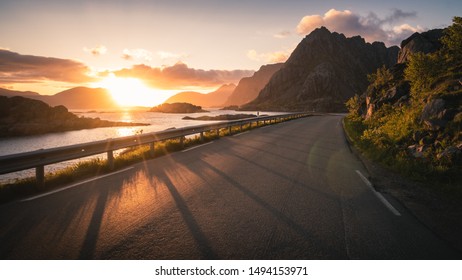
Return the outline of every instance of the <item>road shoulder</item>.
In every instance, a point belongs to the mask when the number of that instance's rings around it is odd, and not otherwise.
[[[442,239],[449,243],[449,245],[462,252],[462,214],[462,204],[458,198],[451,197],[448,193],[433,186],[421,182],[417,182],[403,176],[367,158],[354,146],[344,130],[345,137],[351,150],[361,161],[369,173],[372,178],[368,178],[373,184],[375,189],[379,192],[390,195],[398,201],[413,215],[423,224]]]

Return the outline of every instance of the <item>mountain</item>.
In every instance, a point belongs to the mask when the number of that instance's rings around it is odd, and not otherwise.
[[[39,93],[30,91],[20,91],[10,90],[2,88],[0,88],[0,96],[6,96],[10,97],[17,96],[25,96],[30,97],[35,96],[39,96]]]
[[[51,106],[63,105],[64,106],[71,109],[83,109],[87,110],[106,109],[115,109],[119,107],[112,97],[108,90],[101,88],[97,88],[78,87],[63,91],[51,96],[42,96],[36,99],[42,100],[46,102]]]
[[[0,96],[0,137],[5,137],[22,136],[74,130],[102,127],[123,126],[132,126],[147,125],[149,124],[136,123],[114,122],[102,120],[98,118],[89,118],[81,117],[69,112],[67,108],[61,105],[60,106],[52,107],[42,101],[18,96],[10,97]]]
[[[274,74],[255,100],[243,106],[244,110],[308,111],[314,110],[318,111],[341,112],[346,110],[344,103],[355,94],[360,94],[367,88],[368,84],[367,76],[383,65],[388,66],[395,64],[399,50],[398,46],[388,48],[381,42],[367,43],[359,36],[347,38],[342,34],[332,33],[327,28],[323,27],[315,30],[302,40],[280,70]]]
[[[280,69],[284,64],[282,63],[278,63],[276,64],[264,65],[256,72],[250,77],[246,77],[241,79],[238,84],[234,91],[228,99],[224,104],[224,106],[239,106],[248,103],[256,98],[260,92],[268,82],[274,73]]]
[[[171,97],[164,102],[166,103],[188,103],[203,107],[221,107],[236,88],[236,85],[232,84],[225,84],[215,91],[205,94],[200,93],[196,92],[181,92]]]
[[[55,106],[62,105],[68,108],[73,109],[95,110],[98,109],[116,109],[120,107],[117,104],[113,99],[110,93],[106,89],[100,88],[75,87],[58,93],[54,95],[40,95],[39,93],[30,91],[17,91],[0,88],[0,96],[8,96],[6,97],[20,96],[42,101],[51,106]]]

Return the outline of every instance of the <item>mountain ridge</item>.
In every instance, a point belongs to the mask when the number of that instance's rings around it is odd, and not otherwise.
[[[216,90],[205,94],[197,92],[191,91],[186,91],[178,93],[167,99],[164,103],[188,103],[207,108],[216,107],[221,107],[226,101],[236,88],[236,85],[231,83],[232,84],[225,84],[221,86]]]
[[[275,64],[270,64],[261,66],[259,70],[249,77],[245,77],[241,79],[233,92],[226,101],[223,105],[226,106],[240,106],[250,102],[256,98],[260,92],[268,82],[275,72],[277,72],[282,66],[283,68],[284,63],[277,63]]]
[[[296,111],[311,111],[346,112],[344,103],[355,94],[362,92],[367,88],[368,83],[367,76],[383,65],[390,66],[395,63],[400,49],[395,46],[388,48],[382,42],[366,43],[362,37],[358,36],[347,38],[342,34],[331,32],[326,27],[321,27],[308,34],[298,45],[281,69],[274,74],[255,100],[243,106],[243,110]]]

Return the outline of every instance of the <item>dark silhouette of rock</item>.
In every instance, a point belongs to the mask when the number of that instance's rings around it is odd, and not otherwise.
[[[0,96],[0,137],[5,137],[22,136],[64,131],[85,129],[101,127],[124,126],[131,126],[150,125],[148,124],[136,123],[114,122],[98,119],[100,118],[89,118],[79,117],[69,112],[67,108],[61,105],[54,107],[50,106],[44,102],[19,96],[11,97]]]
[[[185,92],[181,92],[171,97],[164,102],[167,103],[188,103],[199,106],[209,108],[214,108],[221,107],[226,101],[231,94],[232,94],[236,87],[236,85],[232,84],[225,84],[215,91],[206,94],[190,91]]]
[[[401,45],[401,49],[399,53],[397,63],[405,63],[409,59],[409,55],[414,53],[421,52],[426,54],[435,52],[441,48],[442,44],[440,43],[440,39],[443,35],[443,29],[434,29],[426,32],[420,33],[416,32],[408,38],[402,41]]]
[[[324,27],[315,30],[304,38],[299,44],[282,68],[274,74],[255,100],[243,106],[244,110],[315,111],[346,112],[345,102],[355,94],[360,94],[364,92],[368,85],[367,75],[376,71],[376,69],[384,65],[388,67],[396,63],[399,47],[387,48],[382,42],[366,43],[364,39],[358,36],[347,38],[342,34],[332,33]]]
[[[160,105],[159,105],[150,109],[149,111],[151,112],[170,113],[192,113],[209,112],[204,110],[203,110],[201,106],[197,106],[189,103],[165,103]]]
[[[260,92],[268,82],[275,72],[277,72],[285,64],[282,63],[272,64],[261,66],[259,70],[252,75],[254,76],[242,78],[235,89],[223,105],[223,106],[227,107],[232,106],[239,106],[248,103],[256,98]]]

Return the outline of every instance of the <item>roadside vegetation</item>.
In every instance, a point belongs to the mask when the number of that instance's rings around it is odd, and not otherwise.
[[[415,179],[440,186],[451,186],[458,189],[457,192],[462,193],[462,18],[455,17],[452,25],[445,30],[440,41],[442,46],[438,51],[426,54],[420,52],[412,54],[406,64],[399,64],[389,69],[384,67],[368,77],[370,84],[365,94],[353,97],[346,103],[349,113],[344,122],[346,131],[354,143],[366,156],[387,166],[392,169]]]
[[[155,142],[154,147],[154,153],[152,153],[150,145],[145,145],[128,148],[119,153],[114,159],[114,168],[110,169],[105,158],[96,158],[88,160],[84,160],[70,167],[64,168],[56,172],[46,174],[44,187],[38,186],[34,177],[22,179],[18,179],[13,182],[0,185],[0,203],[4,203],[12,200],[47,191],[66,185],[93,177],[113,172],[143,161],[156,158],[192,147],[196,145],[203,144],[219,138],[247,131],[256,128],[255,122],[253,125],[233,126],[229,129],[220,129],[217,135],[217,131],[204,132],[202,140],[199,134],[181,139],[173,139]],[[274,121],[270,122],[259,121],[258,127],[279,123]]]

